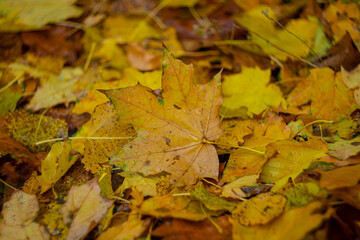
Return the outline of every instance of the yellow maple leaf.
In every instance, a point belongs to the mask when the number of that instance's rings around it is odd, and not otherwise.
[[[259,67],[251,68],[244,67],[241,73],[225,76],[224,82],[222,87],[222,91],[224,96],[223,108],[227,115],[228,113],[243,107],[247,108],[247,114],[251,117],[260,113],[270,106],[277,107],[285,102],[282,96],[282,93],[279,87],[274,84],[270,83],[270,69],[262,70]]]

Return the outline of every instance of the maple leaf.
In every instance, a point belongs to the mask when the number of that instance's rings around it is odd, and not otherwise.
[[[319,119],[334,120],[348,117],[357,107],[354,96],[351,90],[344,84],[340,73],[335,73],[331,68],[319,68],[310,70],[310,74],[306,80],[299,83],[295,89],[288,95],[287,101],[290,106],[295,106],[297,107],[307,103],[311,100],[310,110],[312,115]]]
[[[193,184],[200,178],[210,178],[217,179],[219,162],[215,148],[211,143],[223,134],[220,128],[219,111],[222,102],[220,73],[216,75],[212,81],[204,85],[196,84],[194,80],[194,71],[192,65],[187,65],[173,57],[166,48],[163,57],[162,97],[155,96],[150,89],[139,85],[122,89],[104,91],[114,105],[119,115],[119,121],[128,124],[132,124],[137,131],[137,137],[123,147],[117,155],[111,159],[112,163],[127,171],[138,172],[145,175],[156,174],[164,171],[171,174],[170,181],[175,182]]]
[[[243,106],[247,109],[246,114],[251,117],[255,114],[255,115],[259,114],[269,106],[277,107],[282,104],[283,106],[285,102],[282,96],[282,93],[279,87],[274,84],[270,83],[270,77],[271,73],[269,69],[263,71],[259,67],[251,68],[243,67],[242,72],[237,74],[230,75],[225,77],[222,89],[224,96],[224,101],[222,113],[228,117],[236,117],[240,115],[235,111]]]

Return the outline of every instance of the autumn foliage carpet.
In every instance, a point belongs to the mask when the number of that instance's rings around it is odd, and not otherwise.
[[[215,240],[302,239],[360,239],[360,5],[358,1],[202,0],[1,0],[0,6],[0,240],[95,239],[162,239],[166,240],[193,239]]]

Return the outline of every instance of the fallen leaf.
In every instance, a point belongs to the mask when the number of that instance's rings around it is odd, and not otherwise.
[[[257,225],[249,227],[246,227],[240,224],[235,220],[230,220],[233,225],[233,239],[237,240],[264,239],[274,240],[279,239],[293,239],[299,240],[304,238],[306,234],[319,227],[326,220],[330,217],[330,210],[323,214],[321,210],[322,206],[321,202],[314,202],[302,208],[298,208],[290,210],[285,212],[279,217],[275,219],[270,223],[265,225]]]
[[[337,188],[330,191],[333,194],[347,203],[358,209],[360,209],[360,194],[359,196],[360,189],[360,185],[355,185],[357,186],[353,186],[345,188]]]
[[[324,126],[331,131],[335,131],[334,136],[335,134],[337,135],[341,138],[346,139],[351,139],[355,132],[355,130],[357,126],[357,121],[354,119],[345,119],[338,121]]]
[[[61,72],[59,76],[52,75],[48,75],[48,78],[43,79],[41,85],[37,90],[35,94],[26,108],[31,110],[36,111],[40,109],[54,106],[60,103],[70,104],[68,103],[76,100],[75,91],[74,85],[79,78],[83,73],[82,68],[64,68]],[[43,101],[43,99],[47,99],[47,101]]]
[[[341,67],[349,71],[353,70],[360,62],[360,53],[353,41],[349,33],[346,33],[339,42],[327,51],[327,58],[316,64],[320,67],[330,67],[336,71],[340,71]]]
[[[278,216],[283,212],[286,202],[286,198],[279,194],[267,193],[263,193],[244,202],[239,203],[236,207],[232,213],[232,218],[237,222],[242,225],[246,226],[250,226],[258,224],[265,224],[272,220]]]
[[[110,100],[106,97],[107,96],[98,90],[104,90],[122,88],[132,86],[138,84],[138,79],[125,77],[126,69],[124,71],[124,75],[113,81],[104,81],[96,82],[88,87],[88,83],[85,83],[85,88],[89,88],[89,91],[85,94],[87,95],[79,100],[75,105],[71,113],[82,113],[87,112],[92,114],[94,111],[96,106],[107,102]],[[77,89],[83,89],[82,83],[78,83],[79,87],[78,85]],[[84,78],[87,79],[87,77]]]
[[[134,68],[126,68],[124,71],[123,79],[126,79],[127,81],[134,82],[141,84],[143,86],[148,87],[153,90],[160,89],[161,89],[161,76],[162,72],[158,70],[156,70],[149,72],[141,72]]]
[[[38,214],[39,209],[39,205],[36,196],[25,193],[22,191],[16,190],[11,196],[10,200],[4,203],[2,211],[3,218],[0,221],[0,239],[3,240],[9,239],[24,240],[41,240],[50,239],[49,233],[45,229],[45,227],[34,221]]]
[[[167,5],[169,7],[175,7],[173,8],[180,7],[193,7],[200,1],[198,0],[172,0],[174,1],[170,1]]]
[[[247,114],[251,117],[260,113],[270,106],[277,107],[285,103],[280,88],[274,84],[270,83],[270,69],[264,70],[264,71],[257,67],[251,68],[243,67],[241,73],[225,76],[224,82],[222,86],[222,90],[224,97],[224,101],[223,108],[225,108],[227,112],[231,112],[241,107],[245,107],[247,110]]]
[[[97,106],[91,120],[85,124],[84,124],[75,137],[80,138],[73,140],[74,149],[85,155],[82,161],[86,169],[90,170],[92,173],[96,173],[102,169],[102,165],[108,163],[109,159],[113,157],[116,153],[120,151],[123,145],[130,139],[136,135],[133,129],[130,125],[125,125],[119,122],[117,113],[115,111],[114,106],[110,103],[104,103],[98,106]]]
[[[37,166],[36,167],[36,169],[40,170],[40,163],[41,159],[45,158],[47,153],[43,152],[38,153],[34,153],[30,151],[20,142],[11,137],[8,129],[5,122],[5,117],[0,117],[0,157],[2,157],[8,154],[10,154],[13,159],[15,159],[17,164],[25,162],[27,163],[29,167]]]
[[[189,197],[185,196],[179,196],[165,195],[163,196],[159,196],[145,200],[141,206],[140,211],[144,214],[153,216],[159,218],[163,218],[170,217],[184,219],[188,220],[195,221],[203,220],[210,216],[217,216],[223,213],[223,210],[217,211],[212,211],[206,208],[201,202]]]
[[[82,35],[80,32],[74,33],[73,29],[72,27],[68,27],[56,25],[51,26],[47,26],[46,30],[38,31],[21,32],[21,38],[25,46],[30,48],[31,52],[35,53],[36,55],[54,57],[60,57],[65,59],[67,63],[73,64],[78,58],[82,51],[82,47],[81,40]],[[50,69],[53,71],[58,68],[52,69],[51,68],[51,65],[55,63],[50,63],[46,69]]]
[[[114,192],[112,184],[112,167],[108,165],[102,168],[101,171],[98,171],[95,176],[97,176],[99,179],[98,183],[101,189],[101,196],[111,199],[114,197]]]
[[[344,187],[349,187],[357,185],[360,179],[359,173],[360,171],[360,164],[355,165],[343,167],[328,171],[322,171],[321,173],[320,186],[330,190],[333,189]]]
[[[130,63],[132,67],[138,69],[142,71],[147,71],[154,70],[159,68],[161,64],[161,56],[156,55],[148,51],[137,43],[131,43],[130,45],[126,47],[127,56]]]
[[[143,193],[144,197],[150,196],[154,197],[158,195],[157,190],[157,184],[162,180],[162,176],[153,176],[145,177],[139,174],[135,173],[131,173],[123,172],[125,173],[120,173],[121,176],[125,177],[124,181],[118,190],[122,194],[126,189],[130,188],[135,187],[138,191]]]
[[[223,120],[220,125],[221,129],[224,131],[223,135],[214,142],[219,143],[220,153],[231,153],[232,151],[231,145],[232,146],[242,146],[245,142],[244,137],[248,136],[253,134],[255,122],[251,120],[248,120],[240,121],[236,119],[231,119],[227,120]]]
[[[288,140],[284,140],[269,144],[267,148],[267,152],[266,155],[267,161],[264,165],[259,180],[263,182],[269,183],[274,183],[275,185],[272,190],[275,191],[281,188],[287,182],[289,178],[293,179],[299,175],[302,171],[310,166],[311,162],[315,160],[324,156],[327,152],[327,145],[320,140],[315,139],[304,142],[297,142]]]
[[[121,70],[129,66],[125,53],[117,44],[116,40],[114,38],[110,38],[108,39],[104,39],[101,44],[94,53],[94,58],[98,58],[101,59],[102,63],[110,66],[116,69]]]
[[[141,220],[141,216],[135,212],[131,212],[127,221],[121,225],[117,226],[113,226],[108,229],[97,238],[97,240],[106,240],[110,239],[115,240],[135,239],[141,236],[148,228],[151,222],[149,218],[144,220]]]
[[[45,25],[49,23],[56,23],[71,17],[77,17],[83,13],[81,9],[72,5],[76,0],[62,0],[55,2],[48,0],[41,0],[34,2],[30,0],[20,0],[16,2],[9,0],[5,0],[0,2],[0,9],[2,9],[2,16],[0,19],[0,31],[17,31],[38,29]]]
[[[360,33],[354,28],[357,24],[350,18],[358,19],[360,13],[358,8],[355,3],[341,4],[341,2],[337,2],[337,3],[329,5],[329,6],[324,12],[324,16],[326,20],[330,23],[333,35],[332,36],[337,43],[345,34],[349,33],[351,37],[355,40],[359,42],[360,40]]]
[[[330,155],[339,159],[344,160],[348,159],[349,157],[354,156],[360,152],[360,136],[359,136],[349,140],[344,140],[339,138],[338,137],[334,143],[329,144],[329,155]]]
[[[230,212],[235,208],[236,204],[236,202],[232,202],[225,199],[219,196],[210,193],[206,190],[202,184],[199,185],[199,186],[194,189],[191,193],[192,196],[199,200],[205,205],[207,209],[215,211],[224,210],[226,210]]]
[[[128,17],[124,15],[116,15],[118,16],[109,17],[105,20],[103,29],[105,37],[116,39],[117,43],[121,44],[134,41],[139,42],[146,38],[157,38],[160,36],[157,30],[155,29],[144,20],[140,18],[132,17]]]
[[[126,171],[137,172],[147,175],[159,173],[165,171],[171,174],[171,182],[193,184],[200,178],[210,178],[217,179],[218,173],[218,160],[215,147],[208,143],[215,140],[222,134],[218,113],[222,101],[220,90],[220,74],[216,75],[212,81],[205,85],[199,85],[194,82],[192,66],[187,65],[176,59],[165,49],[163,62],[162,97],[160,98],[152,94],[151,90],[140,85],[123,89],[105,91],[118,113],[120,122],[132,124],[137,131],[137,138],[125,145],[122,150],[110,161]]]
[[[308,182],[304,183],[299,183],[294,186],[289,186],[291,187],[286,188],[282,194],[287,198],[287,205],[291,208],[296,208],[303,207],[307,205],[312,202],[316,201],[322,198],[326,198],[327,194],[325,190],[319,187],[316,183],[311,182]]]
[[[59,212],[59,210],[62,206],[61,204],[55,203],[50,203],[48,206],[47,210],[48,210],[42,217],[42,222],[45,224],[48,231],[51,236],[52,239],[61,240],[65,239],[68,233],[69,229],[65,224],[63,221],[62,216]]]
[[[263,5],[250,10],[238,16],[235,16],[235,20],[241,25],[245,27],[249,30],[251,38],[251,42],[256,44],[261,47],[261,50],[269,56],[274,56],[281,61],[285,61],[287,58],[294,59],[301,57],[306,57],[310,51],[309,46],[312,46],[315,34],[317,28],[317,24],[306,19],[293,19],[284,27],[287,29],[278,29],[276,23],[269,18],[276,19],[272,10],[267,6]]]
[[[0,116],[3,116],[10,112],[13,112],[16,108],[17,103],[23,95],[21,89],[20,91],[19,87],[15,86],[16,87],[12,87],[5,89],[1,88],[0,93],[0,103],[1,101],[0,110]]]
[[[359,82],[360,76],[360,63],[357,67],[350,72],[346,71],[343,67],[341,68],[342,78],[342,79],[346,86],[350,88],[350,89],[354,89],[354,97],[356,101],[357,104],[360,105],[360,80]]]
[[[233,181],[240,177],[257,174],[258,175],[262,171],[262,167],[266,160],[262,152],[266,151],[266,146],[271,143],[280,140],[289,139],[291,131],[282,118],[269,111],[265,114],[265,119],[260,121],[252,120],[252,134],[244,137],[244,143],[241,147],[251,148],[249,149],[237,149],[233,150],[230,148],[231,155],[223,172],[221,183]],[[237,138],[238,131],[232,131],[227,137]],[[222,142],[223,136],[217,141]],[[223,146],[219,145],[219,148],[223,149]],[[235,125],[241,124],[243,123],[239,122]],[[241,131],[239,137],[242,137]],[[251,149],[258,152],[250,151]],[[236,126],[233,128],[236,129]]]
[[[34,144],[39,141],[44,141],[56,138],[63,138],[67,137],[67,125],[64,121],[41,115],[37,114],[32,114],[28,112],[24,111],[16,111],[11,113],[6,116],[6,124],[12,137],[16,140],[20,142],[30,150],[36,152],[47,151],[55,142],[51,142],[38,145]]]
[[[259,176],[257,175],[252,175],[248,176],[244,176],[239,178],[235,180],[230,183],[226,184],[222,189],[222,191],[221,195],[225,197],[229,197],[237,199],[242,198],[248,197],[246,193],[243,192],[241,188],[245,186],[252,186],[256,184]]]
[[[152,236],[158,237],[162,237],[163,240],[185,240],[189,239],[208,240],[216,240],[231,239],[231,228],[228,215],[224,215],[212,220],[215,222],[217,227],[208,219],[198,222],[192,222],[180,219],[166,219],[164,223],[158,227],[153,230]],[[219,232],[219,228],[222,230]]]
[[[55,184],[67,171],[80,157],[80,154],[72,155],[71,152],[72,149],[70,141],[66,141],[62,142],[57,142],[52,146],[50,151],[45,159],[41,163],[41,169],[42,177],[46,184],[51,185]],[[42,189],[42,192],[44,192],[48,189]]]
[[[246,150],[241,149],[231,154],[226,166],[223,172],[223,177],[222,175],[221,183],[231,182],[235,181],[240,178],[247,176],[251,176],[255,175],[259,177],[262,170],[262,166],[265,164],[266,160],[264,155]]]
[[[76,240],[80,239],[84,239],[86,236],[97,224],[106,214],[108,210],[113,204],[113,200],[106,199],[100,195],[101,189],[98,183],[98,179],[95,178],[80,186],[73,186],[70,191],[66,202],[63,206],[59,211],[63,216],[63,220],[66,225],[70,225],[68,234],[65,240],[69,240],[73,239]]]
[[[310,106],[311,115],[318,119],[335,120],[348,117],[356,108],[356,103],[352,91],[346,87],[341,78],[341,74],[337,74],[329,68],[317,68],[311,70],[308,78],[298,84],[296,88],[290,93],[287,99],[288,105],[296,107],[307,103],[311,100],[311,108]]]

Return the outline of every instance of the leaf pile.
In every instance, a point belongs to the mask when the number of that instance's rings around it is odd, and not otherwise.
[[[86,1],[64,0],[58,1],[2,0],[0,4],[0,184],[1,202],[0,239],[105,239],[337,239],[341,238],[356,239],[360,231],[360,51],[360,7],[357,1],[270,1],[216,0]]]

